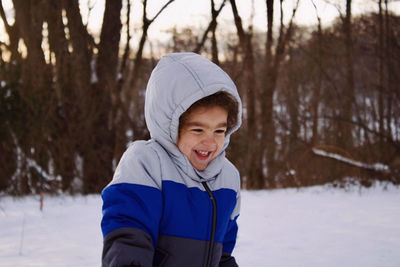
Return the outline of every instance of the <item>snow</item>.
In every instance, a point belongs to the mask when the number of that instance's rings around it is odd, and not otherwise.
[[[20,177],[22,172],[24,172],[30,168],[32,168],[43,178],[48,181],[61,181],[62,177],[58,175],[54,177],[54,174],[46,172],[36,161],[25,154],[18,143],[18,140],[12,130],[10,130],[16,149],[17,159],[16,163],[17,167],[14,173],[10,179],[14,184],[19,176]],[[52,161],[49,162],[49,169],[51,173],[54,170]],[[30,177],[28,181],[30,189],[32,187]],[[35,153],[34,148],[31,148],[31,154]]]
[[[243,266],[400,266],[400,202],[400,190],[360,190],[344,191],[315,187],[298,191],[294,189],[270,191],[250,192],[243,192],[243,205],[239,223],[241,227],[236,252],[238,261]]]
[[[240,266],[400,266],[400,188],[378,186],[369,189],[354,187],[346,190],[320,186],[312,188],[250,191],[242,191],[242,211],[239,220],[239,231],[237,244],[234,253]],[[69,196],[45,197],[43,212],[39,208],[39,195],[15,199],[7,196],[0,198],[0,266],[101,266],[102,237],[100,228],[101,212],[101,199],[99,195],[73,197]]]
[[[100,266],[102,238],[99,224],[101,216],[101,199],[96,195],[85,197],[44,197],[44,210],[40,213],[39,197],[26,197],[21,199],[3,198],[0,202],[0,266],[87,266]]]
[[[378,171],[390,171],[389,166],[386,165],[382,163],[378,163],[370,164],[350,159],[334,153],[330,153],[323,150],[317,149],[313,149],[313,153],[317,155],[334,159],[357,167],[373,170]]]

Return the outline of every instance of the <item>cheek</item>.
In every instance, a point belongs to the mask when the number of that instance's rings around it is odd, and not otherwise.
[[[224,144],[225,140],[225,136],[222,136],[216,139],[216,140],[219,150],[221,150]]]
[[[189,156],[191,149],[192,151],[193,144],[191,143],[193,143],[192,139],[185,135],[183,135],[178,142],[177,146],[180,151],[187,156]]]
[[[186,146],[184,142],[180,141],[179,141],[177,145],[179,150],[184,154],[187,154],[185,153],[186,147]]]

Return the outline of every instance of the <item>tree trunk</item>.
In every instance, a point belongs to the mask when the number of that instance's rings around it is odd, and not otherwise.
[[[316,70],[317,75],[315,85],[312,96],[312,114],[313,118],[312,131],[311,145],[314,146],[319,143],[319,111],[320,99],[323,71],[322,61],[323,55],[323,46],[322,42],[323,38],[322,28],[320,16],[317,15],[318,24],[317,37],[317,72]]]
[[[19,81],[18,92],[27,108],[26,113],[28,120],[24,126],[25,130],[22,135],[16,136],[23,152],[33,157],[42,168],[47,169],[45,163],[44,159],[49,158],[47,153],[49,142],[49,126],[45,123],[49,120],[52,113],[52,107],[51,103],[54,96],[51,86],[51,70],[45,59],[44,53],[42,49],[42,34],[44,19],[46,11],[45,6],[40,0],[32,0],[26,1],[18,0],[14,0],[15,16],[15,20],[18,21],[18,30],[24,42],[26,49],[26,59],[22,61],[22,73]]]
[[[96,102],[96,115],[93,122],[93,135],[89,142],[85,148],[84,159],[84,193],[90,193],[98,192],[111,180],[113,171],[112,166],[115,136],[115,130],[113,127],[111,100],[112,91],[116,89],[117,83],[118,57],[120,37],[122,25],[120,20],[122,4],[122,0],[106,0],[106,4],[99,45],[98,47],[99,51],[96,65],[97,71],[98,82],[95,86],[96,95],[92,95],[92,99]]]
[[[256,75],[254,67],[254,55],[252,41],[252,31],[245,32],[242,25],[242,21],[237,9],[235,0],[230,0],[232,10],[242,52],[244,56],[243,68],[244,72],[244,83],[246,95],[246,104],[245,102],[247,124],[246,139],[247,139],[246,174],[246,187],[252,189],[263,188],[264,186],[262,171],[262,167],[257,157],[259,148],[259,139],[257,134],[258,130],[256,126],[256,94],[257,86],[255,80]]]
[[[274,0],[266,0],[267,8],[267,34],[264,65],[265,67],[264,74],[263,86],[261,94],[261,108],[263,116],[261,118],[262,133],[260,151],[257,156],[259,165],[263,167],[263,160],[266,150],[267,168],[268,173],[265,179],[263,174],[263,178],[267,184],[267,187],[271,188],[275,188],[275,181],[273,167],[274,167],[275,145],[275,127],[273,119],[273,98],[277,76],[277,70],[273,64],[274,60],[272,55],[273,39],[273,27],[274,5]]]
[[[57,105],[51,121],[51,134],[53,142],[50,150],[54,160],[55,168],[55,172],[62,177],[61,183],[63,192],[69,192],[74,193],[70,187],[75,175],[75,155],[76,141],[80,137],[73,135],[76,124],[71,122],[75,121],[76,116],[79,112],[74,106],[75,97],[72,88],[73,88],[70,56],[68,52],[68,41],[65,36],[62,14],[62,3],[59,1],[48,1],[47,6],[48,7],[46,17],[48,24],[48,35],[50,50],[55,54],[55,70],[53,74],[53,81],[56,92],[57,100]]]
[[[343,29],[345,46],[345,82],[344,91],[343,108],[341,117],[340,130],[341,134],[339,140],[340,146],[346,150],[352,149],[353,140],[352,133],[353,110],[353,106],[355,103],[354,66],[353,51],[352,22],[352,13],[351,9],[352,1],[350,0],[346,0],[346,15],[344,19],[343,25]]]

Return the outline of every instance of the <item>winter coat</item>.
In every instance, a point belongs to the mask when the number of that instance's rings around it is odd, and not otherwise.
[[[151,136],[150,141],[136,141],[130,145],[123,155],[117,167],[112,182],[102,191],[103,205],[103,216],[101,224],[104,238],[103,256],[102,260],[103,266],[172,266],[176,267],[197,266],[238,266],[231,254],[235,245],[238,227],[236,221],[239,214],[240,200],[240,179],[238,171],[225,157],[225,150],[229,143],[230,135],[239,128],[241,121],[241,102],[234,83],[223,70],[202,56],[192,53],[173,53],[163,57],[151,74],[146,91],[145,110],[146,123]],[[195,101],[221,90],[227,91],[236,98],[239,104],[238,123],[226,135],[222,152],[202,171],[196,170],[185,155],[181,153],[176,145],[178,136],[179,118]]]

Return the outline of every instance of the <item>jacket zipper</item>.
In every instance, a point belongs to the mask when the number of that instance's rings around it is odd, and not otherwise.
[[[206,182],[202,182],[202,184],[207,192],[211,200],[213,208],[212,221],[212,227],[210,244],[208,254],[206,265],[207,267],[211,267],[212,261],[212,255],[214,248],[216,227],[217,211],[216,202],[211,190],[210,189]]]

